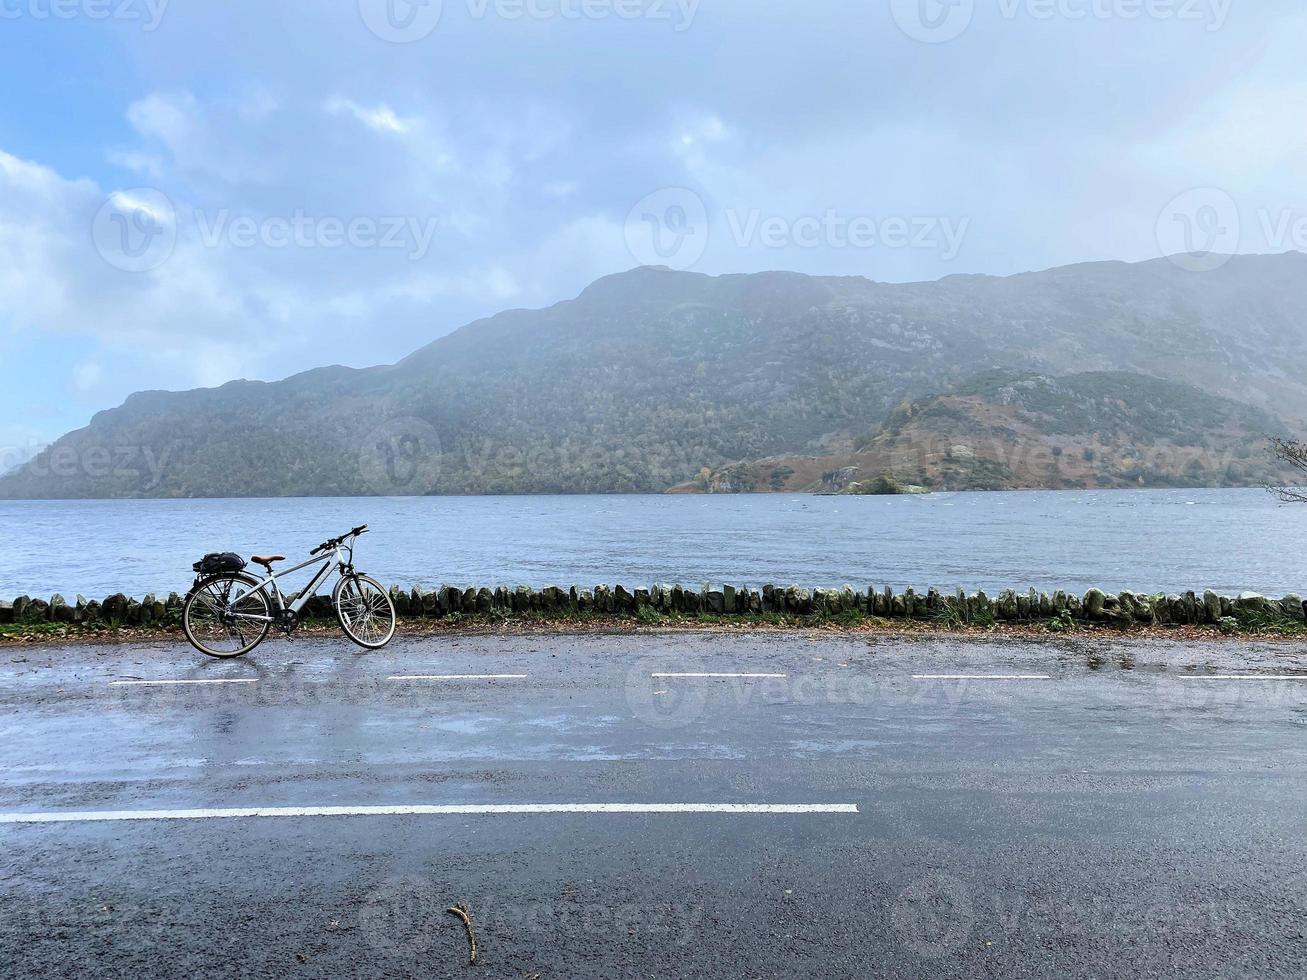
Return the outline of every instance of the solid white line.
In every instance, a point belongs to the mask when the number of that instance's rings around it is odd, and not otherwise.
[[[110,682],[111,686],[132,686],[223,684],[257,683],[256,677],[246,679],[193,679],[171,680],[118,680]]]
[[[0,813],[0,824],[212,819],[220,818],[356,816],[535,814],[584,813],[807,814],[859,813],[856,804],[629,803],[565,803],[559,804],[378,805],[368,806],[210,808],[197,809],[39,812],[31,813]]]
[[[522,674],[451,674],[447,675],[396,675],[386,678],[391,681],[430,680],[479,680],[502,679],[526,679],[528,675]]]
[[[921,680],[931,679],[940,680],[1052,680],[1051,676],[1047,675],[979,675],[957,674],[953,675],[943,674],[914,674],[911,678]]]
[[[1307,681],[1307,675],[1250,675],[1216,674],[1214,675],[1180,675],[1181,679],[1192,680],[1232,680],[1255,681]]]
[[[662,672],[650,674],[655,678],[785,678],[788,674],[780,673],[744,673],[722,672],[686,673],[672,673]]]

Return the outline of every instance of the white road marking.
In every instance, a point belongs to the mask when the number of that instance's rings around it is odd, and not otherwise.
[[[658,672],[650,674],[654,678],[784,678],[788,675],[784,673],[746,673],[724,672],[679,673]]]
[[[386,678],[391,681],[436,680],[488,680],[511,679],[525,679],[529,676],[525,674],[450,674],[446,675],[396,675]]]
[[[168,680],[118,680],[110,682],[111,686],[140,686],[163,685],[184,685],[257,683],[257,678],[247,678],[245,679],[190,679]]]
[[[1253,681],[1307,681],[1307,675],[1257,675],[1215,674],[1213,675],[1180,675],[1181,679],[1192,680],[1230,680]]]
[[[1052,680],[1051,675],[989,675],[967,674],[914,674],[911,678],[921,680]]]
[[[541,814],[586,813],[791,814],[854,814],[859,812],[857,805],[849,803],[817,804],[663,803],[562,803],[558,804],[494,804],[290,807],[215,808],[152,810],[22,812],[0,813],[0,824],[94,822],[272,817]]]

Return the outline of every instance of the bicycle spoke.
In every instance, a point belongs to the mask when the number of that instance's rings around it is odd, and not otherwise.
[[[229,578],[209,582],[193,598],[187,610],[187,627],[191,636],[205,651],[218,655],[233,655],[243,651],[261,639],[267,628],[268,608],[266,599],[260,590],[251,588],[239,579]]]
[[[393,610],[385,593],[372,582],[362,579],[352,579],[346,581],[338,596],[338,607],[342,623],[347,633],[364,645],[377,646],[386,642],[394,628]]]

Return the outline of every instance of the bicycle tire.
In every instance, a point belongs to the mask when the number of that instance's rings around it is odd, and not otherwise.
[[[271,621],[248,621],[256,624],[253,639],[247,643],[238,624],[234,628],[238,641],[235,649],[228,650],[206,646],[197,633],[212,632],[212,625],[206,630],[202,627],[206,595],[211,588],[225,582],[238,582],[252,587],[240,600],[254,599],[258,606],[250,612],[259,615],[270,616],[270,607],[266,596],[261,589],[257,589],[258,581],[249,575],[241,573],[222,573],[202,578],[186,597],[182,613],[183,630],[190,644],[203,654],[219,659],[230,659],[244,655],[257,646],[265,639],[271,626]]]
[[[394,635],[397,623],[394,606],[386,589],[377,581],[366,575],[355,573],[341,577],[333,590],[332,599],[338,621],[346,636],[359,645],[368,649],[379,649],[387,644]],[[358,593],[357,601],[365,608],[367,615],[361,619],[357,608],[346,611],[343,606],[342,596],[352,585]],[[385,613],[386,621],[378,621],[375,616],[379,613]],[[370,590],[357,588],[360,583],[370,586]],[[375,622],[375,626],[367,625]]]

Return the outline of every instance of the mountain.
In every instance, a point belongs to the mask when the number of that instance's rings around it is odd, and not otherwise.
[[[987,370],[1046,376],[1118,371],[1170,382],[1263,410],[1270,424],[1307,416],[1307,255],[1233,256],[1215,272],[1191,273],[1166,260],[1084,264],[1007,277],[954,276],[932,283],[886,284],[855,277],[816,277],[780,272],[718,277],[646,267],[598,280],[574,299],[540,310],[512,310],[469,324],[387,367],[317,369],[274,383],[235,381],[215,389],[140,392],[61,439],[22,470],[0,478],[0,497],[38,497],[661,491],[728,464],[790,454],[825,456],[854,452],[900,404],[942,395]],[[1170,424],[1184,420],[1187,393],[1158,388],[1157,399],[1178,398]]]
[[[705,470],[677,489],[681,492],[812,491],[853,491],[885,476],[897,484],[949,490],[1028,488],[1117,488],[1147,486],[1233,486],[1292,483],[1292,475],[1273,458],[1268,437],[1292,435],[1282,421],[1263,410],[1188,386],[1127,372],[1090,372],[1055,377],[995,370],[954,385],[948,392],[905,402],[849,451],[816,456],[781,456]]]

